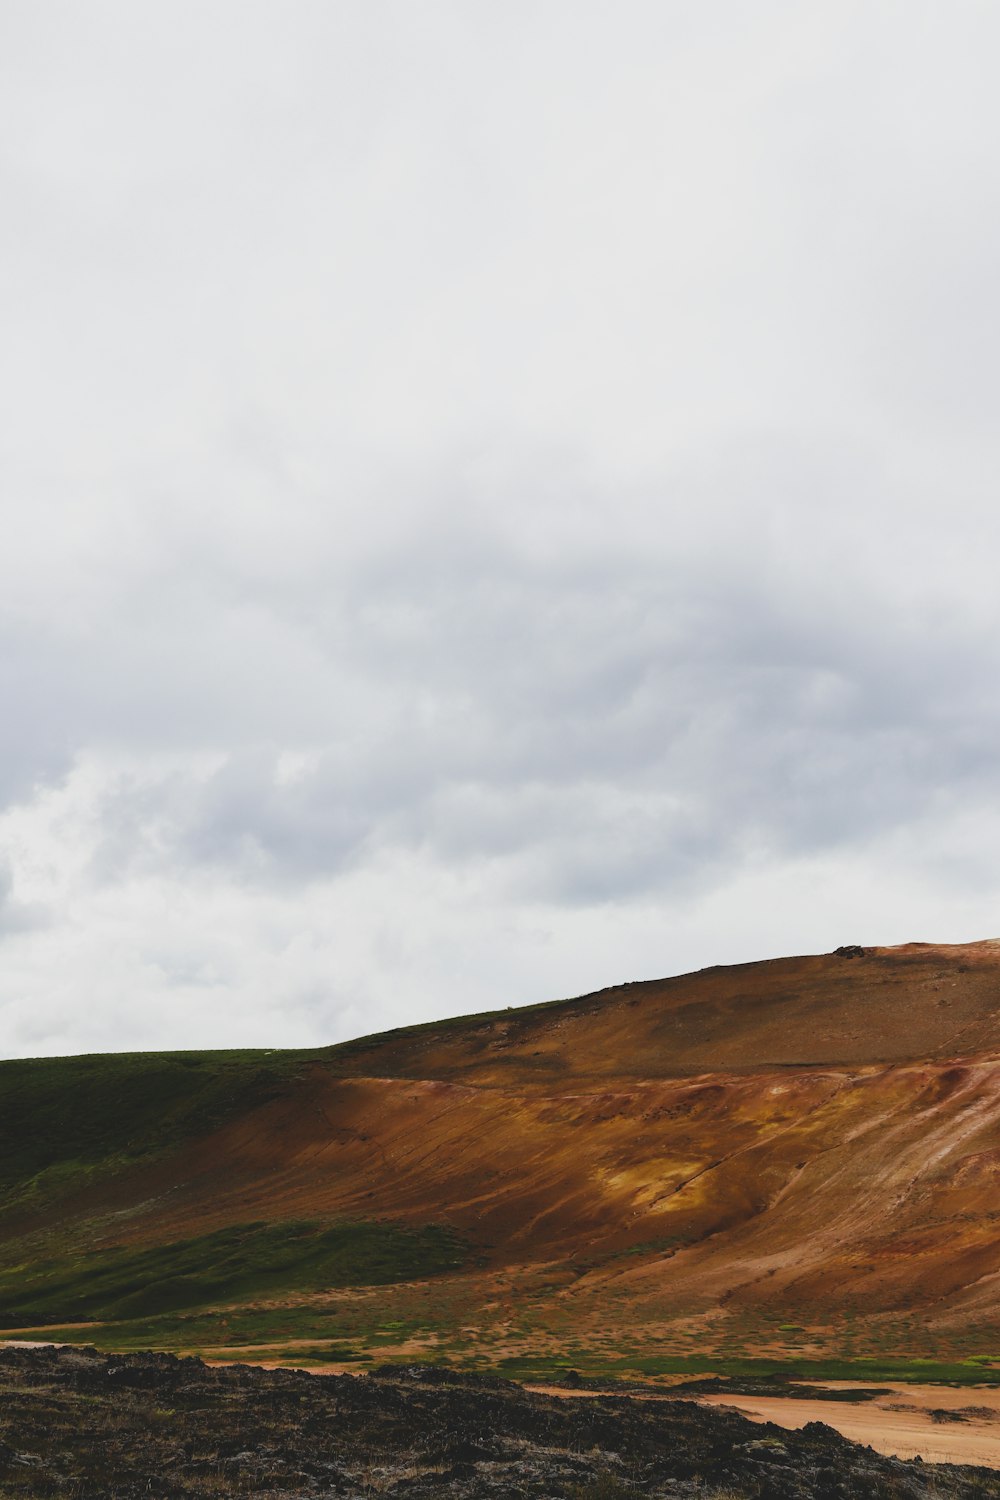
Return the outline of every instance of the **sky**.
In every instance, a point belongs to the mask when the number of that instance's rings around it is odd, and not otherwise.
[[[0,1056],[163,1048],[320,1045],[412,1021],[579,994],[611,983],[849,944],[972,940],[1000,935],[1000,92],[1000,10],[989,0],[712,0],[145,0],[0,0]]]

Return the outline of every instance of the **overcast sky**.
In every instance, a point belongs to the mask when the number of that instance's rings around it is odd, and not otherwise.
[[[440,1015],[572,995],[614,982],[855,942],[952,941],[1000,935],[1000,11],[992,0],[711,0],[0,0],[0,462],[0,1054],[322,1042]]]

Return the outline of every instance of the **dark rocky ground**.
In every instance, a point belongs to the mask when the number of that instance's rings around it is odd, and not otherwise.
[[[493,1377],[464,1377],[424,1368],[386,1370],[371,1376],[320,1376],[242,1366],[211,1369],[197,1360],[150,1354],[108,1356],[89,1349],[22,1349],[0,1347],[0,1495],[103,1500],[107,1497],[269,1496],[371,1497],[536,1500],[619,1500],[623,1496],[847,1500],[1000,1497],[1000,1472],[903,1462],[852,1444],[820,1423],[792,1432],[685,1401],[650,1402],[625,1396],[562,1399],[535,1394]]]

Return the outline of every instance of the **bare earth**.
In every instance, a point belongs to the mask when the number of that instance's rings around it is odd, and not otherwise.
[[[937,1386],[900,1385],[889,1388],[890,1394],[854,1406],[835,1401],[747,1396],[705,1396],[698,1399],[708,1404],[736,1409],[753,1420],[771,1421],[788,1428],[799,1428],[811,1421],[821,1421],[854,1441],[869,1445],[879,1453],[910,1459],[918,1456],[925,1461],[977,1465],[1000,1469],[1000,1389],[980,1387],[959,1389]],[[933,1417],[933,1413],[952,1413],[954,1420]]]
[[[1000,1390],[989,1387],[954,1389],[947,1386],[887,1385],[887,1395],[853,1405],[838,1401],[740,1395],[705,1395],[694,1398],[704,1404],[737,1411],[754,1421],[771,1422],[789,1429],[798,1429],[813,1421],[823,1422],[853,1441],[871,1446],[876,1452],[905,1459],[920,1457],[925,1462],[967,1464],[1000,1469]],[[568,1390],[564,1387],[534,1383],[526,1387],[536,1393],[568,1398],[614,1394],[614,1390]],[[674,1393],[633,1394],[633,1399],[656,1401],[676,1400]],[[828,1389],[851,1389],[852,1382],[822,1382]]]

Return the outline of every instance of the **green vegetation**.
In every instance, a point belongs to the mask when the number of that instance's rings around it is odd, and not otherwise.
[[[987,1364],[984,1356],[960,1361],[899,1358],[818,1359],[733,1357],[725,1355],[654,1355],[642,1350],[607,1352],[579,1344],[552,1350],[497,1357],[486,1343],[474,1348],[455,1336],[453,1327],[438,1325],[436,1338],[421,1347],[419,1362],[493,1372],[514,1380],[542,1383],[562,1378],[570,1368],[609,1388],[671,1376],[718,1376],[731,1382],[735,1393],[744,1384],[772,1383],[778,1392],[789,1382],[811,1384],[836,1379],[867,1388],[892,1383],[963,1386],[1000,1385],[1000,1366]],[[93,1327],[57,1327],[40,1325],[31,1333],[69,1343],[90,1344],[106,1350],[156,1349],[215,1354],[232,1348],[231,1358],[274,1359],[282,1363],[316,1365],[412,1362],[414,1354],[397,1352],[408,1338],[435,1332],[417,1319],[402,1328],[378,1321],[370,1304],[355,1320],[345,1317],[346,1308],[305,1303],[293,1306],[249,1308],[171,1314],[113,1322]]]
[[[214,1303],[236,1302],[279,1293],[349,1286],[374,1286],[437,1275],[459,1268],[467,1258],[467,1247],[448,1229],[433,1225],[414,1228],[383,1222],[349,1222],[330,1225],[314,1222],[241,1225],[181,1242],[148,1248],[121,1247],[8,1267],[0,1271],[0,1325],[8,1327],[94,1319],[109,1320],[147,1317]]]
[[[661,1255],[672,1255],[686,1243],[683,1236],[675,1234],[642,1241],[603,1259],[608,1260],[642,1256]],[[595,1259],[591,1264],[597,1264]]]
[[[359,1351],[348,1345],[336,1345],[322,1344],[283,1347],[278,1355],[281,1365],[291,1367],[351,1364],[368,1365],[373,1363],[375,1358],[371,1353]],[[259,1357],[265,1360],[269,1351],[264,1350]]]
[[[231,1051],[99,1055],[0,1062],[0,1202],[5,1213],[36,1210],[129,1167],[166,1155],[184,1143],[216,1128],[228,1118],[269,1101],[313,1054],[308,1052]]]
[[[1000,1384],[1000,1367],[989,1367],[980,1359],[957,1362],[928,1359],[860,1358],[847,1360],[834,1358],[771,1358],[700,1355],[650,1355],[645,1353],[595,1358],[582,1351],[574,1353],[573,1366],[591,1378],[611,1380],[638,1377],[718,1375],[736,1381],[740,1379],[813,1382],[854,1381],[868,1385],[888,1383],[944,1384],[951,1385]],[[514,1379],[529,1381],[552,1378],[561,1361],[555,1356],[511,1356],[496,1363],[497,1372]]]

